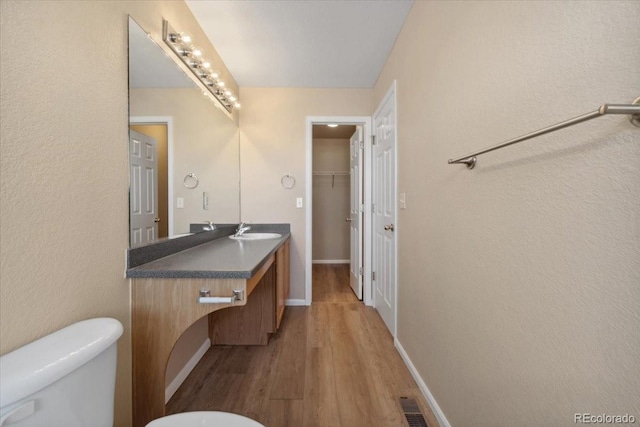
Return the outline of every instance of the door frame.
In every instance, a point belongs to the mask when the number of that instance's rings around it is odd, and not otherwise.
[[[394,151],[394,180],[395,194],[396,198],[393,205],[395,221],[394,228],[394,238],[393,242],[394,252],[394,261],[395,266],[393,279],[395,283],[394,290],[394,299],[393,308],[394,326],[392,331],[390,331],[393,337],[397,337],[398,323],[398,290],[399,286],[398,277],[398,244],[400,229],[398,214],[398,176],[399,172],[398,167],[398,113],[397,90],[397,81],[393,80],[389,88],[378,104],[372,116],[372,130],[375,131],[375,127],[373,127],[373,118],[379,113],[386,102],[392,98],[394,105],[394,127],[393,131],[395,140]],[[371,168],[373,165],[373,161],[371,158]],[[373,252],[371,256],[371,261],[373,261]],[[375,291],[373,295],[375,298]]]
[[[309,306],[312,302],[312,232],[313,228],[312,217],[312,209],[313,191],[312,187],[313,135],[313,125],[334,123],[346,125],[363,125],[364,138],[363,163],[364,170],[363,179],[363,187],[364,219],[365,227],[361,227],[363,232],[363,263],[364,267],[363,288],[363,303],[369,306],[373,305],[371,281],[371,261],[372,257],[371,242],[371,224],[372,214],[370,209],[372,196],[371,189],[371,148],[372,116],[306,116],[305,120],[306,126],[305,149],[305,195],[306,199],[305,220],[305,305]]]
[[[128,122],[133,125],[154,125],[163,124],[167,126],[167,153],[168,197],[168,237],[174,237],[174,232],[173,220],[174,218],[174,209],[173,196],[174,192],[173,185],[173,158],[174,154],[173,149],[173,116],[131,116]]]

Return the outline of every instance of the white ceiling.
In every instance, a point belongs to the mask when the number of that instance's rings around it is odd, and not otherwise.
[[[373,87],[412,5],[412,0],[357,1],[341,0],[281,0],[239,1],[217,0],[213,1],[187,0],[188,5],[201,26],[240,86],[261,87],[334,87],[367,88]]]

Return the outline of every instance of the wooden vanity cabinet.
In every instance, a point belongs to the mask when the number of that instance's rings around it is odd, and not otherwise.
[[[289,239],[275,252],[275,259],[256,285],[244,306],[214,312],[209,315],[209,334],[212,345],[267,345],[271,334],[276,332],[280,326],[289,294],[289,283],[290,273],[289,250],[290,246]]]
[[[286,300],[289,298],[290,278],[290,243],[289,239],[276,251],[276,329],[280,328],[281,321],[284,314]]]
[[[224,343],[235,345],[267,345],[270,334],[277,331],[284,312],[284,306],[289,293],[289,238],[264,263],[260,269],[250,279],[214,278],[203,279],[197,278],[182,279],[170,278],[134,278],[132,283],[132,346],[133,382],[133,427],[142,427],[152,420],[165,415],[165,378],[167,361],[176,342],[188,327],[203,316],[209,316],[210,336],[213,344]],[[200,304],[197,300],[200,289],[210,289],[215,296],[230,296],[237,290],[245,293],[246,299],[232,304]]]

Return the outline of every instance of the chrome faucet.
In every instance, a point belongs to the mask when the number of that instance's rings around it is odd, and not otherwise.
[[[241,222],[238,227],[235,234],[234,233],[234,237],[238,237],[242,235],[247,231],[251,229],[252,228],[244,223],[246,222]]]
[[[209,225],[205,225],[203,228],[204,231],[212,231],[216,230],[216,226],[213,221],[204,221]]]

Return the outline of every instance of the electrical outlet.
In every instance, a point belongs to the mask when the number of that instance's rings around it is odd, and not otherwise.
[[[179,196],[176,200],[176,207],[180,209],[184,208],[184,198],[180,197]]]
[[[406,206],[406,193],[400,193],[399,198],[399,205],[400,209],[407,209]]]
[[[296,208],[302,208],[303,206],[303,199],[302,197],[298,197],[296,200]]]

